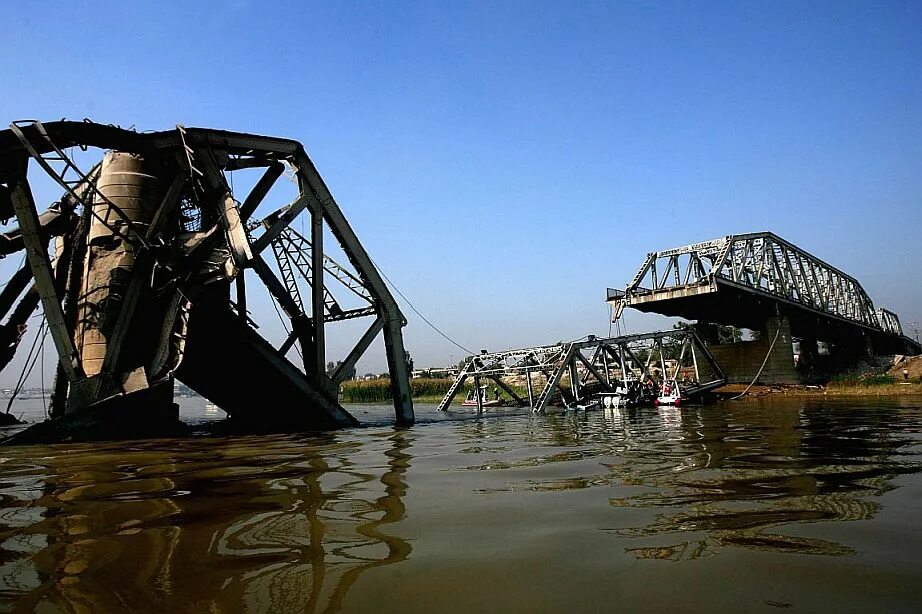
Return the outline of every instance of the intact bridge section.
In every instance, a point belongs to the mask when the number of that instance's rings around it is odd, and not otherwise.
[[[857,279],[770,232],[734,235],[648,254],[636,275],[624,290],[608,289],[607,300],[613,307],[613,319],[618,320],[626,307],[700,322],[698,328],[731,381],[749,382],[757,375],[765,383],[794,383],[800,379],[795,367],[793,342],[799,342],[799,371],[803,371],[817,359],[820,344],[841,361],[854,361],[874,355],[920,354],[922,345],[903,334],[898,315],[885,309],[877,309]],[[716,328],[707,323],[750,329],[761,333],[758,341],[740,344],[717,344]]]

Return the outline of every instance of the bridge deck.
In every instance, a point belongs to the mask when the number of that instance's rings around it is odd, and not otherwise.
[[[879,353],[921,353],[922,345],[903,335],[897,315],[884,309],[875,310],[873,303],[857,280],[771,233],[755,233],[746,235],[732,235],[725,238],[649,254],[634,279],[624,291],[610,290],[608,299],[616,308],[616,315],[627,305],[641,311],[760,330],[768,317],[782,315],[790,319],[792,335],[843,343],[851,343],[867,338]]]

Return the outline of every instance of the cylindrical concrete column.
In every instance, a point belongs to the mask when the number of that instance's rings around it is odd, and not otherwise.
[[[109,203],[97,194],[93,201],[93,208],[88,235],[88,248],[84,271],[84,286],[79,293],[77,326],[75,332],[75,343],[81,356],[83,369],[88,377],[100,373],[108,348],[108,341],[119,315],[135,263],[134,247],[122,238],[131,234],[126,220],[131,220],[135,232],[144,233],[160,203],[165,187],[163,183],[151,170],[151,166],[140,155],[118,152],[108,152],[104,157],[97,186],[99,192],[120,209],[122,213],[115,211]]]

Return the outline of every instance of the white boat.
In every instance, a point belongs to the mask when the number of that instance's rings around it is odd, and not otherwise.
[[[675,379],[663,381],[660,387],[660,393],[653,403],[656,405],[661,405],[680,406],[683,400],[682,393],[678,383]]]

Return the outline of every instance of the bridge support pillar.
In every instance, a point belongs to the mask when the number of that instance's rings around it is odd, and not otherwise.
[[[725,372],[730,383],[748,384],[754,380],[762,384],[798,384],[800,379],[794,365],[793,346],[789,320],[783,316],[773,316],[766,320],[759,340],[741,342],[729,344],[713,345],[709,348],[713,354],[717,362]]]

